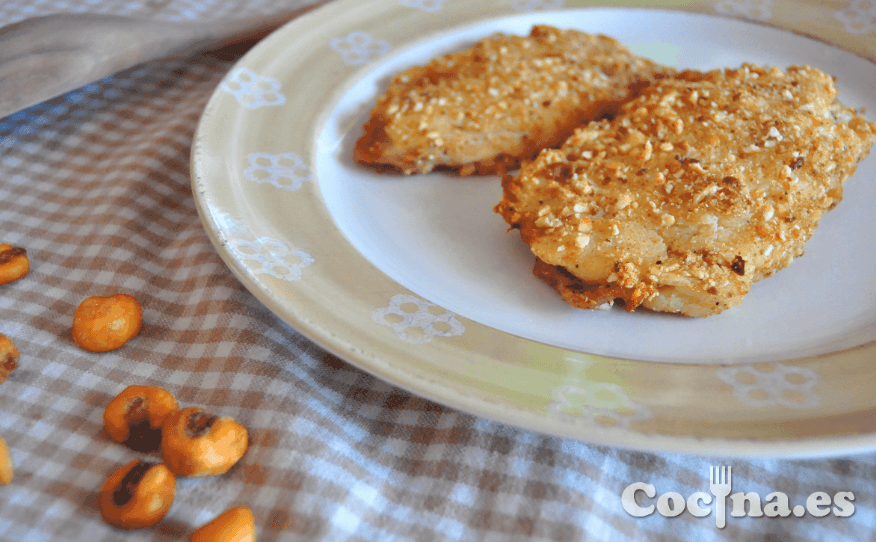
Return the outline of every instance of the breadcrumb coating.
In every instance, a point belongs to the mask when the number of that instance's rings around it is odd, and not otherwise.
[[[355,149],[354,158],[360,163],[397,170],[406,174],[427,173],[438,167],[453,170],[463,175],[497,173],[518,167],[522,159],[532,158],[540,149],[561,144],[582,123],[615,113],[620,104],[633,96],[651,80],[675,72],[633,54],[612,38],[546,26],[534,26],[529,36],[495,34],[462,52],[440,56],[424,66],[412,68],[394,78],[385,94],[378,99]]]
[[[641,95],[623,106],[615,118],[583,125],[558,149],[543,150],[536,159],[523,165],[518,174],[503,177],[503,199],[495,208],[531,248],[538,259],[533,272],[554,287],[573,307],[594,308],[620,300],[629,312],[639,308],[691,316],[710,316],[740,303],[752,284],[789,265],[802,251],[823,213],[842,200],[843,183],[867,154],[876,137],[876,124],[865,121],[861,113],[839,104],[833,78],[809,66],[767,69],[747,64],[739,68],[704,73],[689,71],[652,83]]]

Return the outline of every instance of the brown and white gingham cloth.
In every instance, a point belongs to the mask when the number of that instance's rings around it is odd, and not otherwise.
[[[271,314],[226,269],[203,230],[192,200],[188,158],[194,130],[204,104],[241,52],[227,49],[145,64],[0,120],[0,241],[27,248],[33,267],[25,279],[0,287],[0,328],[21,350],[20,368],[0,388],[0,433],[11,449],[16,474],[13,483],[0,489],[0,541],[178,540],[232,505],[247,505],[255,512],[259,540],[320,541],[566,540],[629,541],[654,540],[858,541],[876,539],[876,454],[829,460],[705,460],[692,456],[637,453],[541,435],[464,414],[401,391],[328,354]],[[102,431],[102,411],[110,399],[128,384],[158,385],[169,389],[183,405],[200,405],[242,421],[251,431],[253,445],[241,463],[223,476],[180,480],[172,510],[157,527],[126,533],[105,525],[96,508],[97,495],[109,472],[140,455],[110,441]],[[766,496],[773,491],[787,492],[791,503],[803,503],[811,492],[853,491],[856,510],[852,517],[729,518],[725,529],[716,529],[713,517],[632,517],[621,508],[621,491],[632,482],[654,483],[658,493],[707,491],[709,464],[732,464],[734,486]],[[0,25],[54,11],[88,11],[180,20],[243,16],[304,4],[298,0],[270,3],[264,0],[65,1],[5,0],[0,5]],[[82,298],[121,292],[133,294],[143,305],[145,324],[141,335],[120,350],[96,355],[79,349],[70,340],[71,315]]]

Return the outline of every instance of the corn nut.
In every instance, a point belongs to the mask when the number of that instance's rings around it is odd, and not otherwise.
[[[142,310],[138,301],[132,296],[125,294],[116,294],[107,297],[96,296],[90,297],[81,302],[74,314],[72,328],[72,337],[75,343],[85,350],[93,352],[104,352],[114,350],[122,346],[139,333],[142,325]]]
[[[242,506],[231,508],[218,516],[213,520],[194,531],[189,538],[189,542],[256,542],[254,517],[250,509]]]
[[[188,407],[176,411],[167,418],[162,429],[161,453],[167,466],[177,475],[190,476],[204,476],[224,473],[236,463],[245,453],[248,445],[248,432],[244,426],[232,418],[214,416],[197,407]]]
[[[18,363],[20,356],[19,352],[11,340],[0,333],[0,383],[4,382],[9,375],[18,367]]]
[[[104,412],[104,427],[107,434],[113,441],[125,444],[136,451],[149,452],[160,450],[161,427],[168,416],[178,408],[177,402],[171,393],[162,388],[147,386],[128,386],[109,403]]]
[[[10,453],[8,447],[3,439],[0,437],[0,485],[7,485],[12,481],[14,473],[13,472],[13,466]]]
[[[99,508],[102,516],[107,523],[120,529],[134,529],[150,527],[156,524],[166,515],[172,504],[175,493],[176,480],[173,474],[165,465],[138,460],[134,460],[111,474],[104,486],[99,497]]]
[[[7,244],[0,244],[0,285],[6,284],[16,280],[26,275],[29,270],[30,266],[29,260],[25,249]]]

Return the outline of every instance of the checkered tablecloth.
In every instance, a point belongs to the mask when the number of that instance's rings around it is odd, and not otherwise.
[[[876,454],[820,460],[728,459],[632,452],[547,436],[474,417],[417,397],[381,381],[328,354],[273,315],[233,278],[206,236],[193,203],[189,174],[190,150],[194,129],[207,99],[243,51],[233,48],[147,63],[0,120],[0,242],[26,247],[33,266],[26,278],[0,287],[0,332],[13,340],[21,353],[20,367],[0,388],[0,435],[8,443],[15,468],[15,481],[0,489],[0,540],[17,542],[49,540],[177,540],[234,504],[252,507],[260,541],[627,540],[859,541],[876,539]],[[123,533],[104,524],[97,509],[97,495],[110,471],[141,455],[110,441],[102,430],[102,411],[111,398],[130,383],[168,388],[184,406],[200,405],[248,426],[254,443],[240,464],[221,477],[179,479],[174,505],[165,519],[154,528]],[[814,492],[853,492],[855,511],[851,517],[728,518],[726,528],[716,528],[714,515],[634,518],[622,509],[621,492],[634,481],[654,484],[657,494],[708,492],[709,465],[732,465],[734,489],[766,496],[774,491],[787,493],[792,507]],[[241,17],[304,5],[296,0],[170,0],[96,1],[4,0],[0,5],[0,25],[57,11],[86,11],[179,20]],[[144,308],[143,332],[121,350],[96,355],[80,350],[69,337],[73,311],[84,297],[121,292],[136,296]]]

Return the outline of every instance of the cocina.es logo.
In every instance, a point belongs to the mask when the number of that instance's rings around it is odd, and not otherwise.
[[[639,504],[636,499],[638,493],[642,494],[648,499],[652,499],[658,494],[654,485],[641,482],[632,483],[625,488],[621,496],[622,506],[627,513],[635,517],[645,517],[657,512],[665,517],[677,517],[686,511],[696,517],[706,517],[712,513],[712,508],[702,506],[715,503],[715,520],[717,528],[723,528],[726,523],[727,499],[729,495],[731,506],[730,516],[735,517],[787,517],[792,514],[798,518],[808,514],[815,517],[823,517],[832,514],[838,517],[850,517],[854,512],[854,493],[847,491],[841,491],[831,495],[825,492],[814,492],[807,497],[805,505],[799,504],[791,508],[788,496],[781,492],[771,492],[763,498],[756,492],[739,492],[731,494],[732,482],[732,472],[730,466],[724,467],[710,467],[710,477],[709,492],[695,492],[686,498],[678,492],[667,492],[660,495],[654,504]]]

